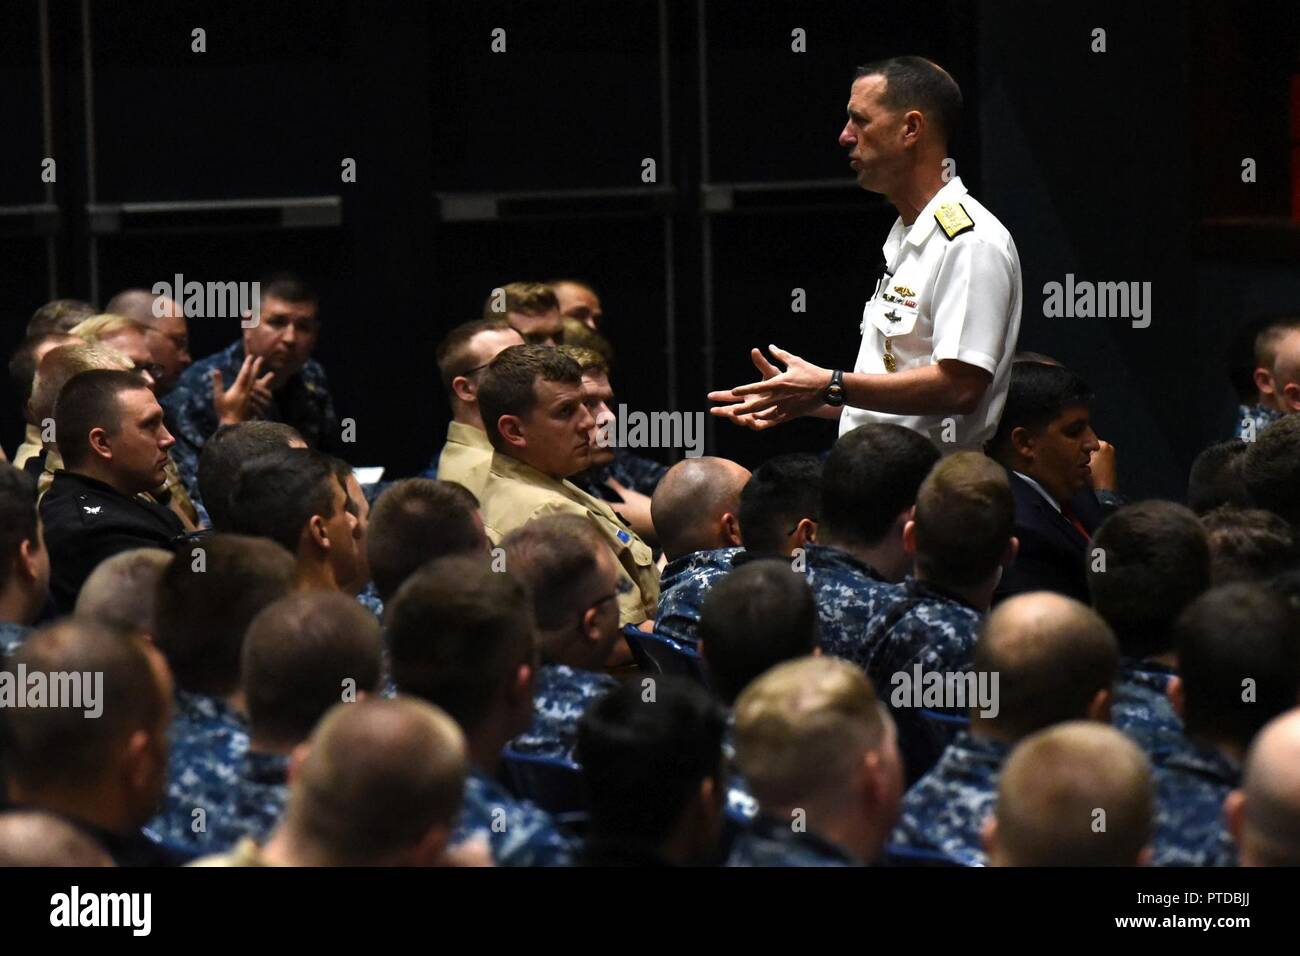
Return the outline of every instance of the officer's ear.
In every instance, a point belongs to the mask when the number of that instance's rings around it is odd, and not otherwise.
[[[1300,411],[1300,384],[1292,382],[1284,386],[1280,394],[1281,403],[1286,411],[1293,412]]]
[[[1239,854],[1243,842],[1245,826],[1245,814],[1247,798],[1243,789],[1239,788],[1230,792],[1225,799],[1222,808],[1223,817],[1227,828],[1237,846]]]
[[[469,377],[463,375],[454,377],[451,383],[452,390],[456,397],[462,401],[468,403],[473,403],[476,399],[476,390],[473,383]]]
[[[902,138],[905,145],[911,145],[917,142],[925,131],[927,124],[924,116],[920,111],[911,110],[904,114],[902,121]]]
[[[916,524],[914,518],[909,518],[903,527],[902,536],[902,540],[904,552],[910,557],[914,558],[917,552],[916,537]]]
[[[1032,459],[1034,451],[1034,437],[1030,430],[1021,425],[1012,429],[1009,437],[1011,446],[1018,455],[1024,458]]]
[[[1183,683],[1180,677],[1172,675],[1166,689],[1166,694],[1174,711],[1181,721],[1184,717],[1185,697]]]
[[[312,515],[304,529],[304,533],[316,550],[328,551],[331,545],[327,528],[323,517],[319,515]]]
[[[1268,396],[1273,394],[1275,385],[1271,370],[1266,368],[1255,368],[1253,375],[1254,383],[1261,396]]]
[[[1112,692],[1111,688],[1102,688],[1096,692],[1086,709],[1086,719],[1105,723],[1109,723],[1111,719]]]
[[[742,545],[741,531],[737,515],[731,512],[727,512],[720,519],[721,536],[725,546],[737,547]]]
[[[107,461],[111,461],[113,457],[108,431],[102,427],[95,427],[89,432],[88,439],[90,449],[92,454]]]
[[[497,426],[499,435],[511,446],[522,449],[527,447],[527,439],[523,432],[524,422],[522,417],[514,415],[503,415],[498,418]]]

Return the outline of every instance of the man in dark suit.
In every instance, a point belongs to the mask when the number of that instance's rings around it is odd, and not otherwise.
[[[1086,575],[1093,533],[1110,509],[1093,490],[1092,457],[1103,449],[1090,422],[1091,389],[1080,377],[1061,366],[1036,362],[1017,362],[1013,369],[1007,400],[997,432],[986,451],[1008,470],[1015,506],[1014,533],[1021,545],[1014,563],[1006,570],[995,594],[995,603],[1014,594],[1038,590],[1056,591],[1086,603],[1090,601]]]

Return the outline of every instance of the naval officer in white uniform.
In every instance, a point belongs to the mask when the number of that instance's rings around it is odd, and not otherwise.
[[[886,268],[862,314],[862,343],[852,372],[820,367],[770,344],[769,351],[784,371],[755,348],[750,354],[763,380],[729,390],[710,392],[714,414],[758,431],[803,415],[840,419],[840,434],[869,421],[900,424],[927,435],[943,453],[980,449],[994,433],[1005,399],[1021,318],[1022,286],[1019,257],[1009,232],[951,173],[947,143],[956,126],[963,98],[955,81],[936,64],[918,57],[896,57],[859,68],[848,104],[848,120],[839,137],[862,188],[883,194],[900,213],[883,246]]]

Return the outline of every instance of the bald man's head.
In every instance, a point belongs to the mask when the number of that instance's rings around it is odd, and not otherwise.
[[[337,865],[405,865],[430,863],[442,853],[461,804],[467,767],[466,741],[456,723],[437,707],[411,697],[388,700],[368,698],[359,702],[338,704],[322,718],[310,741],[308,753],[295,765],[286,823],[289,841],[315,862]]]
[[[705,456],[685,459],[668,470],[657,486],[651,501],[652,520],[664,552],[671,560],[693,552],[737,545],[740,540],[739,524],[736,518],[741,491],[752,475],[743,466],[723,458]]]
[[[1242,787],[1228,796],[1224,809],[1229,828],[1237,842],[1240,864],[1244,866],[1300,866],[1300,709],[1294,709],[1268,723],[1254,741],[1246,761]]]
[[[985,623],[974,652],[974,671],[998,675],[999,708],[996,717],[985,718],[972,711],[973,725],[998,738],[1013,741],[1051,725],[1068,720],[1108,719],[1110,694],[1118,664],[1118,647],[1109,626],[1091,609],[1070,598],[1050,592],[1032,592],[1008,599],[995,609]]]
[[[16,811],[0,814],[0,867],[111,867],[115,865],[108,853],[85,833],[62,819],[47,813],[31,811]]]
[[[1154,803],[1151,769],[1143,752],[1122,733],[1104,724],[1083,721],[1063,723],[1029,736],[1016,747],[1001,770],[998,804],[991,824],[986,824],[985,838],[991,864],[1001,866],[1132,866],[1146,863]]]

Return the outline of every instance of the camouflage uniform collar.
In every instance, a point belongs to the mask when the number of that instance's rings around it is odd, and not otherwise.
[[[1239,786],[1241,778],[1241,768],[1237,761],[1218,750],[1188,738],[1183,747],[1167,756],[1163,762],[1163,767],[1182,770],[1233,787]]]
[[[217,719],[246,730],[246,722],[242,715],[223,699],[216,696],[186,691],[178,688],[175,692],[177,707],[177,715],[196,716],[205,719]]]
[[[903,581],[903,587],[908,594],[922,599],[927,598],[968,609],[983,616],[983,611],[964,599],[950,594],[931,582],[918,580],[914,575],[908,574]]]
[[[867,563],[842,549],[828,545],[810,543],[805,550],[809,565],[846,567],[864,575],[873,580],[884,583],[885,579],[872,567]]]
[[[755,834],[761,838],[786,845],[806,853],[811,853],[821,858],[834,860],[852,866],[860,865],[858,861],[836,844],[811,831],[795,833],[789,821],[767,816],[761,813],[751,822],[751,828]]]
[[[949,746],[950,752],[962,751],[964,762],[983,762],[1000,766],[1013,747],[1005,742],[972,734],[969,730],[960,730]]]
[[[1150,660],[1139,660],[1121,657],[1119,667],[1121,678],[1132,683],[1148,687],[1163,693],[1167,686],[1170,678],[1176,675],[1176,670],[1168,665]]]
[[[695,571],[707,567],[730,567],[731,559],[743,550],[738,547],[724,548],[692,552],[668,562],[661,575],[661,588],[666,590],[670,578]]]

